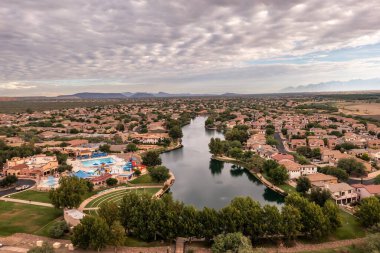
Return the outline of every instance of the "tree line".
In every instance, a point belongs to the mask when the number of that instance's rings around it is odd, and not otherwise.
[[[131,235],[145,241],[151,241],[159,239],[170,241],[180,236],[187,237],[203,238],[210,240],[219,235],[240,232],[255,242],[267,239],[282,239],[290,242],[300,236],[315,239],[328,235],[337,229],[341,224],[338,205],[328,200],[322,207],[298,194],[292,194],[286,197],[284,207],[280,210],[275,206],[267,205],[261,206],[259,202],[253,200],[249,197],[235,197],[229,205],[219,210],[205,207],[201,211],[194,207],[172,199],[171,195],[166,195],[161,199],[155,199],[147,194],[139,194],[132,191],[125,195],[119,205],[109,202],[101,204],[98,214],[99,218],[90,216],[82,220],[80,225],[75,227],[72,240],[74,245],[84,248],[90,248],[98,249],[100,240],[105,243],[99,247],[101,248],[110,243],[103,238],[119,237],[108,230],[116,223],[119,231],[121,224],[126,235]],[[91,241],[96,241],[96,247],[91,247]],[[95,226],[103,231],[94,231]],[[97,240],[97,235],[104,239]]]

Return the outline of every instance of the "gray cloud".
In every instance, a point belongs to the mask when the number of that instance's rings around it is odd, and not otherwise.
[[[251,66],[249,61],[290,55],[297,56],[309,53],[371,44],[380,42],[380,3],[376,0],[361,1],[347,0],[336,1],[312,0],[298,1],[204,0],[181,1],[149,0],[64,0],[60,1],[42,0],[2,0],[0,4],[0,84],[0,89],[13,96],[19,86],[21,94],[32,93],[43,87],[46,93],[72,93],[71,80],[96,79],[96,83],[84,81],[83,87],[98,89],[99,80],[115,85],[114,89],[127,88],[138,90],[146,90],[164,88],[179,91],[184,88],[196,91],[196,87],[207,86],[209,91],[216,92],[222,88],[236,89],[235,82],[245,86],[241,89],[248,91],[256,81],[272,85],[273,90],[280,86],[278,82],[290,77],[284,83],[297,81],[293,76],[302,68],[312,70],[311,66]],[[379,70],[378,66],[363,64],[361,75],[371,74],[374,68]],[[301,73],[298,81],[314,82]],[[326,73],[334,68],[334,64],[324,64]],[[344,71],[336,71],[345,77]],[[323,69],[320,64],[314,69]],[[353,66],[352,62],[344,66]],[[337,77],[336,73],[328,77]]]

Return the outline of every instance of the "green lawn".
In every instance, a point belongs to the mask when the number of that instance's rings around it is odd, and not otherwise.
[[[122,199],[125,194],[130,191],[135,191],[139,193],[143,193],[144,192],[150,194],[148,195],[152,195],[154,194],[160,190],[160,188],[148,188],[144,189],[131,189],[115,191],[104,195],[94,199],[87,204],[85,208],[94,207],[99,207],[102,203],[107,202],[112,202],[119,203]]]
[[[292,186],[288,184],[282,184],[284,185],[279,185],[278,187],[283,190],[289,194],[297,191],[296,190],[293,186]]]
[[[162,246],[166,246],[164,245],[170,246],[170,244],[164,243],[162,243],[159,241],[148,242],[142,241],[136,238],[128,236],[129,237],[126,237],[124,244],[124,246],[133,247],[151,247]]]
[[[150,175],[149,174],[145,174],[137,178],[132,180],[132,181],[129,182],[132,184],[159,184],[154,182],[153,181]]]
[[[31,205],[0,201],[0,236],[5,236],[10,235],[14,233],[26,233],[33,234],[37,232],[54,220],[63,215],[62,211],[54,208]]]
[[[49,198],[49,192],[44,192],[32,190],[27,190],[25,191],[24,191],[11,195],[10,198],[25,200],[29,200],[38,202],[51,203],[50,199]]]
[[[363,237],[366,235],[364,230],[359,223],[358,219],[352,215],[349,214],[341,210],[340,214],[342,219],[342,227],[338,228],[332,236],[336,239],[338,240],[351,239]]]

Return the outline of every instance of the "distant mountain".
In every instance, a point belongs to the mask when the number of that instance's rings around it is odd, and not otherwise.
[[[375,78],[373,79],[369,79],[365,80],[361,79],[355,79],[348,81],[335,81],[304,85],[293,87],[288,87],[279,91],[289,93],[296,92],[323,92],[346,91],[370,90],[380,90],[380,78]]]
[[[70,95],[62,95],[57,97],[57,98],[66,99],[125,99],[132,98],[130,99],[149,98],[160,98],[181,97],[185,97],[206,96],[217,96],[219,95],[205,94],[195,94],[187,93],[173,94],[162,92],[155,93],[139,92],[134,93],[130,92],[116,93],[102,93],[88,92],[84,92],[82,93],[78,93]]]
[[[137,92],[130,96],[130,98],[151,98],[156,97],[153,94],[149,93],[141,92]]]
[[[66,95],[58,96],[58,98],[71,98],[88,99],[122,99],[127,97],[120,93],[93,93],[85,92],[83,93],[78,93],[71,95]]]

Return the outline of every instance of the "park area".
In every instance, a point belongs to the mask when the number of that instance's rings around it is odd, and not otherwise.
[[[94,208],[94,210],[87,210],[85,211],[89,214],[96,214],[97,212],[95,208],[99,208],[100,207],[102,203],[109,202],[120,203],[124,196],[126,194],[131,191],[134,191],[138,193],[146,193],[153,196],[153,194],[154,194],[160,190],[160,186],[156,188],[149,188],[129,189],[123,189],[111,192],[100,196],[90,201],[85,207],[86,208]]]
[[[39,235],[41,231],[56,219],[62,215],[62,210],[57,209],[49,207],[45,207],[32,205],[0,201],[0,236],[5,236],[10,235],[16,233],[26,233],[35,234]]]
[[[44,192],[32,190],[28,190],[20,192],[10,195],[10,198],[31,201],[47,203],[51,203],[50,199],[49,198],[49,192]]]

